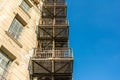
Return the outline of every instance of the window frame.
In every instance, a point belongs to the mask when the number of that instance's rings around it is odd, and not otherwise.
[[[2,49],[0,49],[0,69],[1,69],[0,76],[5,77],[5,76],[8,73],[8,71],[13,61],[13,59],[10,56],[7,55],[6,52],[4,52]],[[2,63],[3,63],[3,64]],[[2,65],[1,65],[2,64]]]
[[[24,24],[20,23],[20,21],[16,18],[14,18],[12,22],[8,31],[11,36],[16,39],[18,39],[22,31],[24,26],[22,25]]]
[[[8,30],[8,32],[11,36],[12,37],[17,40],[18,40],[22,32],[22,31],[26,25],[27,24],[19,15],[18,13],[14,18]],[[18,30],[16,32],[14,28],[17,27],[16,29]],[[19,26],[15,25],[18,24],[19,24]],[[20,29],[21,29],[21,30],[20,31]]]
[[[28,0],[23,0],[20,5],[20,7],[29,16],[28,12],[29,12],[30,9],[32,7],[32,4]],[[25,9],[24,5],[27,5],[27,7],[29,7],[29,9],[27,10],[27,9]],[[23,5],[23,4],[25,4]]]

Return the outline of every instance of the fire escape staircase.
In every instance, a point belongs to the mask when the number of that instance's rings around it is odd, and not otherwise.
[[[69,33],[69,25],[66,19],[66,5],[65,0],[43,0],[42,16],[41,14],[42,19],[40,19],[38,29],[38,33],[37,38],[38,42],[38,46],[35,50],[34,48],[34,53],[33,57],[31,57],[29,64],[30,80],[72,80],[73,66],[73,53],[71,49],[70,49],[68,45]]]

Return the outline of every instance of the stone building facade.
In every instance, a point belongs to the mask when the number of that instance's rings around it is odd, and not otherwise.
[[[38,4],[36,0],[30,1],[32,0],[0,0],[0,80],[29,80],[29,73],[28,68],[29,60],[33,53],[33,48],[35,48],[37,43],[36,36],[36,26],[38,22],[39,24],[40,14],[40,7],[41,5],[36,6],[33,4]],[[39,6],[39,9],[38,8]]]

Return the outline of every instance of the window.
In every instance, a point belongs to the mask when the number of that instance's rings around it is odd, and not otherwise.
[[[16,39],[18,39],[18,37],[19,37],[21,32],[22,32],[23,27],[23,23],[22,25],[21,22],[16,18],[15,17],[8,31],[11,36]]]
[[[23,0],[20,6],[27,14],[29,10],[30,9],[30,5],[24,0]]]
[[[3,78],[7,72],[9,67],[12,62],[12,58],[11,60],[4,52],[0,50],[0,80],[2,76]]]

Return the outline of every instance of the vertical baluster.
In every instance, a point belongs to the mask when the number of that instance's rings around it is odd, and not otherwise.
[[[57,50],[55,50],[55,57],[57,57]]]
[[[59,58],[60,57],[60,53],[58,49],[57,51],[57,57]]]

